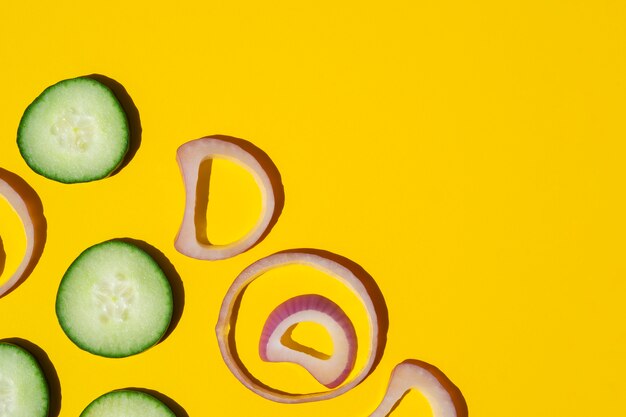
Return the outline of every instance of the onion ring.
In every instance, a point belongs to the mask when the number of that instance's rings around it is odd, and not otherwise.
[[[244,269],[234,281],[224,297],[216,326],[216,335],[221,354],[225,363],[232,373],[243,385],[264,398],[281,403],[300,403],[331,399],[345,393],[359,384],[373,371],[379,359],[385,344],[383,338],[386,334],[386,307],[376,306],[370,292],[378,289],[367,288],[366,283],[349,268],[331,257],[339,257],[334,254],[307,249],[298,249],[289,251],[279,252],[259,260]],[[353,379],[333,390],[322,392],[299,394],[285,392],[274,389],[265,385],[252,376],[238,357],[234,335],[236,314],[247,286],[259,276],[272,269],[293,264],[306,265],[322,271],[344,283],[348,287],[359,297],[369,317],[370,332],[369,355],[365,365]],[[379,292],[373,295],[382,297]]]
[[[387,390],[380,404],[369,417],[385,417],[393,410],[395,406],[409,390],[415,389],[421,392],[428,401],[431,407],[433,417],[468,417],[467,405],[459,389],[436,367],[427,363],[416,360],[406,360],[396,366],[392,372]]]
[[[41,203],[33,189],[21,178],[15,174],[0,168],[0,195],[4,197],[18,215],[22,223],[26,237],[26,249],[22,259],[18,267],[8,280],[0,286],[0,297],[8,293],[30,273],[30,269],[38,259],[43,245],[38,245],[37,233],[38,226],[45,225],[45,219],[43,216],[43,211],[40,207]]]
[[[354,327],[349,318],[339,306],[327,298],[316,294],[306,294],[289,299],[274,309],[267,319],[263,328],[259,344],[259,354],[262,360],[269,362],[287,362],[299,364],[307,370],[317,381],[329,388],[335,388],[343,383],[354,367],[357,352],[358,342]],[[326,330],[331,337],[333,344],[333,355],[326,355],[301,345],[291,338],[291,332],[301,322],[310,322],[319,324]]]
[[[196,259],[207,260],[218,260],[230,258],[246,251],[257,244],[269,231],[275,222],[282,209],[282,189],[277,168],[263,152],[250,143],[241,139],[224,136],[212,136],[190,141],[180,146],[177,151],[177,159],[184,182],[186,197],[184,216],[175,241],[175,247],[180,253]],[[262,198],[262,212],[255,226],[244,236],[240,239],[227,245],[213,245],[208,242],[201,242],[198,238],[195,220],[195,214],[197,203],[197,192],[200,164],[204,161],[217,157],[223,158],[238,164],[252,174],[261,192]]]

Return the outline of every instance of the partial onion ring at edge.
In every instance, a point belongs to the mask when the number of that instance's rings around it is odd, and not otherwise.
[[[236,278],[226,294],[222,303],[216,328],[217,341],[224,361],[233,374],[243,385],[264,398],[281,403],[299,403],[326,400],[342,395],[362,382],[374,369],[378,363],[385,345],[388,322],[386,306],[379,289],[365,271],[354,272],[352,262],[330,252],[308,249],[299,249],[276,253],[251,264]],[[283,392],[267,386],[252,376],[238,357],[235,340],[235,320],[243,295],[247,286],[264,273],[275,268],[295,264],[309,266],[317,269],[341,281],[359,297],[368,315],[370,335],[368,356],[365,364],[352,379],[334,390],[302,394]]]
[[[180,146],[177,151],[177,159],[184,182],[186,198],[184,216],[178,233],[175,240],[175,247],[180,253],[196,259],[207,260],[220,260],[230,258],[246,251],[256,245],[268,232],[276,221],[281,212],[284,198],[283,190],[278,169],[264,152],[249,142],[241,139],[221,135],[205,137],[187,142]],[[208,242],[201,242],[197,236],[196,213],[197,197],[200,165],[203,161],[218,157],[223,158],[242,166],[251,173],[261,192],[262,198],[262,212],[255,226],[242,238],[232,243],[225,245],[213,245]]]
[[[23,225],[26,237],[26,248],[25,253],[18,267],[8,280],[0,286],[0,298],[8,293],[27,276],[43,250],[43,239],[39,238],[45,236],[45,219],[43,215],[43,209],[41,206],[41,202],[33,189],[20,177],[10,172],[0,168],[0,195],[3,196],[18,215]]]
[[[467,404],[461,392],[446,376],[441,370],[425,362],[409,359],[397,365],[392,372],[387,390],[380,404],[369,417],[387,417],[407,392],[413,389],[417,390],[426,398],[430,405],[433,417],[468,417],[468,411]]]

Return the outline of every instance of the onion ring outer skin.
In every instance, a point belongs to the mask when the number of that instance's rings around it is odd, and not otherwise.
[[[425,362],[414,360],[406,360],[396,366],[392,372],[387,390],[380,404],[369,417],[384,417],[389,415],[395,406],[409,390],[414,389],[422,393],[429,403],[434,417],[468,417],[467,405],[459,389],[437,368]]]
[[[10,291],[21,279],[29,266],[34,254],[35,246],[35,228],[33,220],[29,211],[28,205],[22,195],[6,181],[0,178],[0,193],[9,203],[18,215],[23,225],[26,237],[26,250],[21,262],[16,270],[13,274],[4,284],[0,286],[0,297]]]
[[[263,236],[271,224],[276,207],[276,198],[269,174],[255,156],[234,142],[216,137],[205,137],[184,143],[177,149],[177,161],[184,181],[186,198],[183,220],[175,241],[175,247],[180,253],[196,259],[207,260],[220,260],[229,258],[244,252],[254,246]],[[200,164],[207,159],[212,159],[217,157],[226,159],[243,167],[252,174],[261,192],[262,198],[262,212],[255,226],[244,236],[240,239],[227,245],[215,245],[204,243],[199,241],[196,234],[195,213],[198,180]]]
[[[331,259],[309,252],[305,249],[279,252],[261,259],[250,265],[236,278],[227,292],[222,303],[216,328],[216,334],[218,343],[224,362],[238,380],[249,389],[266,399],[282,403],[300,403],[318,401],[331,399],[345,393],[360,384],[370,373],[374,368],[379,351],[383,347],[379,342],[379,317],[373,301],[363,283],[351,270]],[[251,282],[266,272],[275,268],[294,264],[305,265],[318,269],[339,280],[354,292],[361,300],[369,316],[370,330],[370,349],[366,364],[355,377],[336,389],[328,391],[302,394],[287,393],[267,387],[250,375],[239,359],[234,345],[234,322],[231,329],[231,323],[233,312],[237,307],[246,288]]]

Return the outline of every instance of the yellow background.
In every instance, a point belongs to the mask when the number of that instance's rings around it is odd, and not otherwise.
[[[422,359],[439,367],[461,388],[473,417],[623,415],[626,370],[624,157],[626,149],[626,3],[620,0],[554,1],[469,1],[299,2],[177,1],[166,7],[158,3],[121,1],[95,2],[58,0],[53,2],[2,2],[0,14],[0,166],[23,177],[41,196],[48,224],[47,246],[35,271],[17,290],[0,300],[0,338],[21,337],[42,347],[55,365],[62,388],[62,417],[77,416],[92,399],[114,388],[146,387],[172,397],[191,416],[366,416],[379,404],[393,366],[405,358]],[[332,401],[291,406],[269,402],[248,391],[230,374],[221,359],[213,331],[222,297],[235,276],[250,263],[275,251],[298,247],[322,248],[344,255],[363,266],[378,282],[388,305],[390,324],[386,352],[377,370],[359,387]],[[68,265],[85,247],[118,236],[144,240],[161,250],[175,266],[184,283],[185,303],[181,320],[169,338],[141,355],[118,360],[100,358],[79,350],[66,338],[56,321],[54,303],[58,283]],[[174,154],[179,144],[208,134],[232,135],[252,142],[269,154],[281,173],[286,195],[283,214],[266,240],[245,254],[220,262],[195,261],[176,252],[173,243],[184,209],[184,192]],[[143,130],[141,147],[127,166],[112,178],[88,184],[64,185],[38,176],[22,161],[14,139],[23,110],[45,87],[60,80],[94,73],[103,74],[123,84],[139,110]],[[215,171],[215,202],[209,214],[224,219],[211,233],[227,240],[252,223],[259,207],[253,184],[242,170],[222,162]],[[290,294],[314,288],[331,297],[342,288],[298,275],[263,279],[245,306],[248,316],[270,310],[279,290]],[[0,203],[0,231],[7,256],[3,280],[17,264],[24,244],[19,222],[3,199]],[[304,389],[314,385],[298,368],[277,366],[273,382]],[[418,395],[411,395],[394,413],[398,416],[429,415]],[[241,336],[254,354],[255,334]],[[360,329],[364,324],[357,307],[355,322]]]

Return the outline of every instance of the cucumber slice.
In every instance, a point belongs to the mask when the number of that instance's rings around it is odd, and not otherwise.
[[[112,91],[105,85],[91,78],[82,77],[62,81],[49,87],[30,104],[22,117],[17,134],[17,143],[21,154],[26,162],[35,172],[50,179],[65,183],[72,183],[93,181],[107,177],[122,163],[129,146],[129,126],[126,114]]]
[[[173,314],[173,296],[170,284],[164,272],[150,255],[133,244],[117,240],[113,240],[97,244],[85,250],[70,266],[62,279],[58,290],[56,302],[56,312],[60,325],[68,337],[80,348],[94,354],[111,358],[125,357],[142,352],[156,344],[168,329]]]
[[[176,417],[173,411],[160,401],[154,397],[144,392],[133,390],[120,390],[107,393],[101,396],[88,405],[79,417]]]
[[[15,417],[44,417],[48,415],[49,403],[49,392],[47,380],[38,362],[31,354],[21,347],[5,342],[0,342],[0,416]]]

